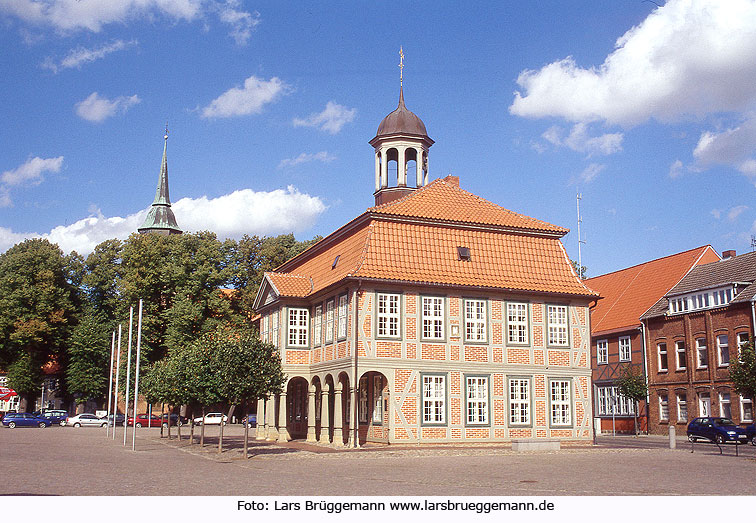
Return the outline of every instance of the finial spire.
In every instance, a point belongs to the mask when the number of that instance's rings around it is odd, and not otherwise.
[[[404,66],[403,61],[404,58],[403,49],[401,45],[399,53],[400,57],[400,62],[399,66],[400,70],[400,88],[404,87],[403,86],[403,70]]]
[[[164,138],[167,142],[168,135],[169,133],[168,126],[168,122],[166,121],[165,131]]]

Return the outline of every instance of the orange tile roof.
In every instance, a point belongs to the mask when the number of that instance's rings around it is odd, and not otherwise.
[[[591,311],[591,329],[593,334],[637,326],[640,322],[640,316],[653,305],[683,278],[694,266],[719,260],[719,257],[712,247],[707,245],[644,263],[618,271],[585,280],[587,286],[596,291],[604,298]]]
[[[300,297],[307,296],[312,290],[312,281],[309,277],[294,274],[278,273],[266,273],[278,294],[284,296],[296,296]]]
[[[388,215],[450,221],[453,222],[489,225],[555,233],[561,236],[567,233],[567,229],[508,210],[460,188],[456,177],[449,177],[435,180],[428,185],[402,198],[368,209],[368,211],[377,215]]]

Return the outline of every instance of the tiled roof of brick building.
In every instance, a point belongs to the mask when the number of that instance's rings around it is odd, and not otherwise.
[[[426,284],[465,286],[584,296],[596,296],[576,276],[559,239],[567,230],[505,209],[460,189],[452,179],[438,180],[402,199],[373,208],[266,276],[279,295],[293,297],[306,297],[346,278],[358,278]],[[470,260],[461,260],[458,247],[468,247]]]
[[[614,272],[585,280],[588,287],[596,291],[603,297],[591,311],[591,329],[594,334],[634,327],[639,324],[641,315],[645,312],[673,287],[697,264],[708,263],[719,260],[717,253],[709,246],[704,246],[647,262]]]
[[[643,317],[647,318],[664,315],[668,311],[669,305],[668,296],[672,296],[690,293],[699,290],[707,289],[737,283],[741,284],[731,303],[739,303],[751,301],[756,294],[756,252],[749,253],[720,260],[716,262],[696,267],[692,270],[676,285],[653,305]]]

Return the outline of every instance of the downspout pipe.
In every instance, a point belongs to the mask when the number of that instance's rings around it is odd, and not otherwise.
[[[362,284],[362,280],[358,280],[358,284],[353,296],[354,312],[354,350],[353,354],[354,366],[354,393],[352,402],[354,414],[354,427],[351,429],[354,430],[353,445],[354,448],[359,448],[359,383],[360,383],[358,371],[358,351],[359,329],[359,294]]]
[[[751,315],[752,323],[751,338],[755,336],[756,336],[756,298],[752,298],[751,303]]]
[[[649,434],[649,406],[650,402],[649,377],[647,363],[647,354],[648,350],[646,337],[647,333],[647,328],[642,319],[640,327],[642,342],[643,372],[645,378],[646,386],[645,414],[646,422],[646,433]]]

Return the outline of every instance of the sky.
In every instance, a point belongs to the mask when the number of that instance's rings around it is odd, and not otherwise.
[[[85,255],[106,238],[126,238],[140,226],[155,195],[167,122],[170,195],[179,226],[186,231],[212,230],[221,238],[292,233],[300,240],[330,233],[374,204],[373,148],[368,144],[384,116],[396,108],[399,91],[399,48],[404,52],[404,94],[407,107],[422,119],[434,143],[429,152],[430,179],[458,175],[462,188],[504,207],[572,230],[562,240],[571,258],[578,259],[576,195],[581,194],[582,261],[591,277],[703,245],[749,252],[756,223],[756,0],[679,0],[548,1],[454,2],[295,2],[236,0],[0,0],[0,252],[29,237],[43,237]]]

